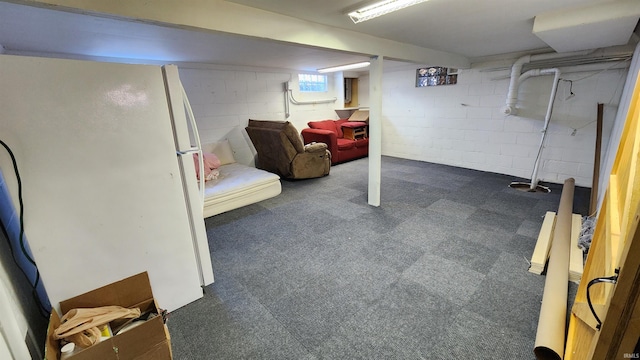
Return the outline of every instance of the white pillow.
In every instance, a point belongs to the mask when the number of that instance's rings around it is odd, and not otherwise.
[[[236,162],[233,153],[233,151],[228,140],[222,140],[224,141],[214,143],[206,144],[202,144],[203,152],[214,153],[220,161],[222,165],[234,163]]]

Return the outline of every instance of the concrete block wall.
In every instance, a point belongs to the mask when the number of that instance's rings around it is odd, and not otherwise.
[[[334,109],[338,106],[334,103],[302,105],[289,104],[289,117],[285,118],[285,102],[284,83],[290,80],[294,98],[298,101],[311,101],[334,98],[332,77],[329,77],[329,91],[325,93],[310,94],[298,92],[297,72],[293,71],[265,69],[249,69],[211,66],[194,68],[183,67],[179,69],[180,77],[193,110],[202,143],[209,143],[228,139],[233,150],[237,162],[254,166],[255,150],[245,130],[249,119],[268,120],[289,120],[300,131],[307,126],[307,121],[329,119],[338,119]]]
[[[383,128],[382,151],[386,155],[494,172],[530,179],[538,151],[553,78],[549,76],[530,78],[521,84],[517,102],[518,116],[504,116],[501,110],[505,103],[509,82],[509,70],[489,71],[479,67],[460,71],[457,85],[415,88],[415,65],[385,71],[383,78]],[[297,91],[297,72],[292,70],[251,69],[212,66],[203,68],[180,68],[180,75],[194,111],[203,143],[228,139],[233,147],[237,162],[253,165],[255,151],[244,130],[249,118],[269,120],[290,120],[300,132],[308,121],[337,118],[335,111],[342,104],[289,105],[290,117],[285,119],[284,82],[290,81],[297,101],[321,100],[334,97],[333,77],[329,76],[329,92],[320,94],[304,94]],[[602,149],[606,149],[627,71],[619,69],[599,72],[576,72],[566,67],[561,78],[574,82],[560,81],[538,175],[540,181],[563,183],[566,178],[574,176],[577,185],[590,187],[592,180],[595,139],[597,103],[605,103],[603,140]],[[361,76],[359,82],[367,84],[368,76]],[[568,99],[571,90],[575,95]]]
[[[500,109],[505,105],[509,84],[510,69],[494,71],[478,68],[460,70],[458,84],[415,88],[416,65],[385,71],[383,78],[382,154],[388,155],[511,175],[527,179],[531,178],[541,139],[543,126],[553,80],[552,76],[531,77],[520,85],[517,107],[519,111],[517,116],[505,116]],[[570,81],[560,81],[538,175],[540,181],[563,183],[567,177],[574,177],[577,185],[590,187],[592,182],[596,132],[597,103],[605,103],[603,140],[602,149],[606,149],[626,75],[626,69],[585,72],[574,72],[572,68],[564,68],[561,78]],[[576,94],[569,99],[571,91]]]

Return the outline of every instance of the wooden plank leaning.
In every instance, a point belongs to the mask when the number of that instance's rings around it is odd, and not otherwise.
[[[556,212],[546,212],[536,244],[530,263],[529,272],[531,272],[539,275],[543,272],[548,259],[556,220]]]

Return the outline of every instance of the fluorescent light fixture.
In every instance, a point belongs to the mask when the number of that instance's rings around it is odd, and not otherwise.
[[[338,66],[320,69],[316,70],[320,73],[324,73],[341,71],[348,70],[356,69],[366,67],[370,65],[370,61],[364,61],[366,62],[361,62],[357,63]]]
[[[378,17],[410,6],[424,2],[429,0],[384,0],[348,13],[348,15],[354,23],[358,23]]]

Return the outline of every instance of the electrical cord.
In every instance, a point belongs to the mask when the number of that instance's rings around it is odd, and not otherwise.
[[[611,64],[611,65],[601,70],[596,72],[577,79],[570,79],[562,78],[559,80],[570,83],[569,90],[570,94],[565,99],[565,101],[568,100],[576,95],[573,91],[573,83],[581,81],[600,74],[605,72],[611,69],[616,66],[629,61],[633,58],[630,57],[626,57],[621,60]],[[596,120],[593,120],[576,128],[570,127],[573,131],[571,135],[574,136],[578,130],[580,130],[596,122]],[[605,104],[610,105],[621,87],[620,86],[616,88],[608,102]],[[624,76],[625,72],[620,72],[620,80]],[[624,82],[617,82],[624,85]]]
[[[593,279],[588,283],[586,291],[587,295],[587,301],[590,309],[592,313],[598,324],[595,328],[599,331],[603,323],[597,315],[591,301],[590,292],[590,286],[600,283],[607,283],[616,284],[618,279],[619,269],[616,269],[616,275],[608,277],[602,277]]]
[[[569,89],[570,95],[565,98],[565,100],[567,100],[575,96],[575,93],[573,93],[573,80],[563,79],[562,77],[561,81],[568,82],[570,83],[570,87]]]
[[[19,218],[19,224],[20,228],[19,233],[19,240],[22,253],[29,263],[30,263],[34,266],[36,273],[36,277],[32,285],[31,280],[24,269],[21,267],[16,258],[14,250],[10,241],[8,241],[12,257],[18,267],[27,279],[32,289],[32,294],[42,316],[48,319],[50,312],[44,305],[37,294],[37,288],[40,282],[40,274],[36,263],[29,254],[26,248],[24,237],[24,207],[22,195],[22,183],[14,153],[4,141],[0,140],[0,145],[2,145],[10,156],[16,177],[18,188]],[[8,240],[9,238],[8,233],[4,226],[2,226],[3,231]]]

